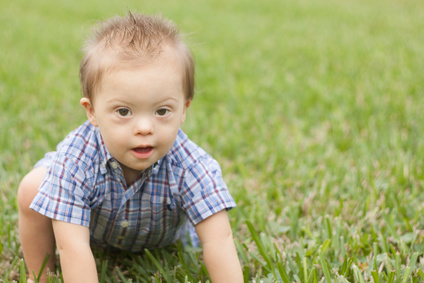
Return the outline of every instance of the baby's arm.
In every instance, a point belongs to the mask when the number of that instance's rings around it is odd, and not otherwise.
[[[199,223],[195,228],[203,247],[203,252],[205,263],[212,281],[213,283],[226,282],[243,282],[243,278],[240,264],[233,239],[230,225],[226,210],[222,210]]]
[[[66,283],[93,282],[98,282],[97,272],[94,258],[90,246],[90,236],[89,229],[86,227],[55,220],[52,221],[57,246],[59,251],[63,276]]]

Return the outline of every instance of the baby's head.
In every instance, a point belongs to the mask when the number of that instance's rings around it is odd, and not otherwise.
[[[126,17],[114,17],[101,24],[94,34],[92,38],[88,40],[84,49],[85,54],[81,62],[80,71],[80,78],[83,95],[92,101],[95,94],[101,86],[102,80],[106,74],[118,70],[135,67],[142,67],[151,63],[162,55],[167,50],[172,50],[179,62],[181,70],[183,91],[185,95],[186,101],[192,101],[194,94],[194,61],[190,50],[183,40],[182,36],[177,27],[172,21],[165,19],[160,16],[153,16],[138,14],[132,14],[130,11]]]
[[[125,17],[115,17],[102,24],[85,49],[86,52],[81,64],[80,75],[84,97],[79,101],[86,110],[88,119],[94,127],[98,127],[106,147],[110,153],[121,165],[127,182],[131,182],[139,173],[155,163],[169,152],[175,141],[180,127],[184,123],[186,112],[194,95],[194,65],[190,50],[182,40],[175,25],[171,22],[158,16],[135,15],[130,13]]]

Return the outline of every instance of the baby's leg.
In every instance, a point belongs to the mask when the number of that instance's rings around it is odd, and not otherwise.
[[[48,218],[30,209],[29,206],[35,196],[42,181],[46,173],[47,168],[37,167],[27,174],[20,183],[18,193],[19,215],[19,227],[20,239],[26,264],[30,274],[30,278],[34,280],[33,271],[37,277],[40,270],[46,254],[50,255],[48,263],[44,271],[40,282],[46,282],[47,270],[54,271],[55,255],[55,243],[51,219]]]

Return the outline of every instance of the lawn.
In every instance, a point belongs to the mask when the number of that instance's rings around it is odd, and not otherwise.
[[[81,45],[96,21],[131,10],[148,13],[160,13],[174,20],[188,36],[188,42],[196,58],[196,94],[183,128],[190,138],[214,156],[221,164],[225,179],[238,205],[229,214],[246,282],[424,282],[424,167],[423,109],[424,101],[424,2],[419,0],[343,0],[290,0],[242,1],[238,0],[196,1],[115,1],[13,0],[0,5],[0,282],[24,280],[24,265],[18,237],[16,191],[20,180],[47,151],[51,151],[66,134],[86,120],[79,102],[80,93],[78,78]],[[164,250],[152,250],[137,254],[115,254],[96,251],[99,276],[102,282],[203,282],[208,279],[200,250],[176,245]],[[50,278],[50,282],[60,282],[60,271]]]

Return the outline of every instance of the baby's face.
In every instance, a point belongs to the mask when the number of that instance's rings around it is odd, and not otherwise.
[[[92,106],[91,115],[89,110],[84,104],[82,99],[81,103],[85,106],[91,123],[99,128],[107,148],[114,158],[120,163],[127,181],[152,165],[168,153],[176,139],[178,130],[185,120],[186,109],[191,101],[186,101],[183,91],[181,70],[174,58],[169,60],[160,60],[144,67],[119,70],[106,75],[103,79],[99,90],[95,95],[94,100],[88,103]]]

